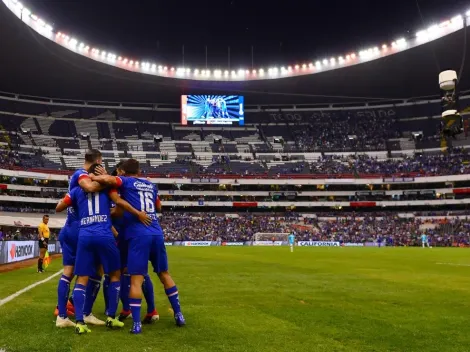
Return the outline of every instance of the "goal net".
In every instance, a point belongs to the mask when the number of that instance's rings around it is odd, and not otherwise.
[[[288,237],[291,233],[256,233],[253,237],[253,245],[270,246],[278,246],[282,245],[283,242],[287,242],[288,241]]]

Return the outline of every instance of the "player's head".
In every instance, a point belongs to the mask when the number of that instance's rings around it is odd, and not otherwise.
[[[96,149],[90,149],[89,151],[88,149],[85,155],[85,162],[91,164],[101,164],[102,162],[102,155],[100,151]]]
[[[122,165],[124,162],[122,159],[116,166],[112,173],[110,174],[113,176],[120,176],[124,174],[123,170],[122,169]]]
[[[98,163],[94,163],[87,169],[88,173],[92,174],[97,175],[97,172],[96,171],[98,167],[100,167],[102,166]]]
[[[135,159],[129,159],[122,163],[121,170],[126,174],[124,175],[134,176],[139,174],[140,172],[140,167],[139,162]]]
[[[44,224],[48,224],[49,220],[49,215],[44,215],[42,219]]]

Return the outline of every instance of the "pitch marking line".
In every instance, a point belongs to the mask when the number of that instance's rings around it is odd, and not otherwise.
[[[459,266],[470,267],[470,264],[464,264],[448,263],[435,263],[438,265],[444,265]]]
[[[0,307],[16,298],[22,294],[38,286],[49,281],[53,278],[61,274],[62,274],[63,270],[61,270],[43,280],[39,281],[24,288],[9,296],[5,298],[0,300]]]

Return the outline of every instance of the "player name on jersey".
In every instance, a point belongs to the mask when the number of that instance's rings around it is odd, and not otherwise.
[[[81,223],[80,221],[81,226],[89,225],[95,223],[103,223],[108,221],[108,216],[106,215],[95,215],[87,217],[81,219]]]

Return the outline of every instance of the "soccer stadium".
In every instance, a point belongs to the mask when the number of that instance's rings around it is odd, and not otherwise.
[[[91,30],[78,34],[68,27],[72,20],[38,1],[1,0],[0,5],[0,281],[0,351],[289,351],[469,351],[470,243],[470,85],[468,45],[470,8],[462,8],[448,15],[445,2],[428,18],[416,0],[421,26],[365,47],[351,39],[353,50],[284,62],[285,55],[256,60],[253,45],[248,60],[238,62],[233,48],[228,47],[228,58],[209,66],[207,45],[203,55],[191,62],[187,46],[182,46],[182,60],[133,54],[95,39]],[[72,1],[65,6],[78,13],[80,4]]]

